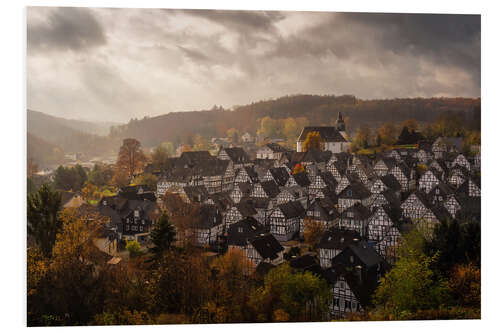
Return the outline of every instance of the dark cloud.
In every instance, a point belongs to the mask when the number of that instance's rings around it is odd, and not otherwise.
[[[28,12],[28,107],[41,110],[49,108],[52,113],[87,112],[100,119],[119,120],[180,110],[204,109],[215,104],[229,106],[296,93],[327,94],[353,94],[363,99],[403,97],[457,96],[480,97],[481,22],[478,15],[383,14],[361,13],[176,10],[134,9],[94,9],[56,8],[40,10],[31,7]]]
[[[60,7],[51,9],[45,20],[32,23],[28,20],[27,34],[29,50],[36,50],[40,49],[47,50],[68,50],[79,51],[106,44],[106,37],[102,25],[98,22],[89,9],[81,8]],[[37,7],[32,7],[28,9],[28,16],[31,11],[36,11]]]
[[[274,31],[275,29],[274,23],[286,18],[283,13],[275,11],[252,11],[218,10],[190,10],[185,12],[189,13],[189,14],[207,19],[217,24],[223,25],[229,29],[238,31],[244,33],[250,33],[264,31]]]
[[[180,46],[178,45],[177,47],[181,50],[183,51],[186,56],[194,61],[199,62],[206,62],[211,60],[211,59],[201,52],[186,47]]]

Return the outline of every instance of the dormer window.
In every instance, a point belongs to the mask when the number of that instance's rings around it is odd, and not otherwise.
[[[350,259],[350,263],[354,263],[354,257],[352,256],[350,256],[349,261]]]

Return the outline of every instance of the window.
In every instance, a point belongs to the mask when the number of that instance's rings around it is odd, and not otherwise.
[[[139,217],[139,211],[137,210],[134,211],[134,216],[137,217]]]
[[[339,284],[339,288],[342,289],[346,288],[345,287],[345,286],[344,282],[340,282]]]
[[[345,308],[347,309],[351,309],[351,302],[346,300],[345,303]]]
[[[349,256],[351,257],[349,258],[351,263],[354,263],[354,257],[353,256]]]

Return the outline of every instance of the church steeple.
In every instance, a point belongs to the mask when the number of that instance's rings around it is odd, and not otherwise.
[[[345,132],[345,124],[341,112],[338,113],[338,118],[336,122],[338,132]]]

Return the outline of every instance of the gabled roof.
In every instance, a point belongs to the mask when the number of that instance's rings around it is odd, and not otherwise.
[[[290,176],[284,167],[280,167],[276,168],[272,168],[268,170],[271,174],[276,183],[280,186],[285,186],[285,185],[288,180]]]
[[[340,214],[342,218],[353,218],[359,220],[365,220],[369,218],[371,214],[371,212],[369,209],[358,202],[352,206],[351,206],[346,209]],[[350,213],[352,213],[352,216],[349,216]]]
[[[380,178],[384,185],[385,185],[389,188],[395,191],[400,191],[402,187],[398,180],[391,174],[388,174]]]
[[[278,205],[278,209],[282,212],[286,219],[294,218],[296,217],[300,217],[298,218],[304,217],[305,213],[305,211],[302,205],[299,201],[291,201]]]
[[[357,232],[352,230],[344,229],[332,228],[324,232],[318,245],[318,248],[327,249],[337,249],[342,250],[354,243],[360,241],[361,235]]]
[[[275,181],[273,180],[268,180],[270,181],[265,181],[259,184],[263,187],[262,188],[266,194],[269,198],[275,198],[280,192],[279,188]]]
[[[302,187],[306,187],[310,185],[311,183],[308,177],[306,172],[301,172],[293,174],[292,175],[292,176],[297,184]]]
[[[209,195],[208,191],[204,185],[199,185],[197,186],[185,186],[183,189],[186,195],[191,202],[196,202],[201,203],[208,199]]]
[[[267,234],[262,236],[258,236],[249,241],[250,243],[255,249],[263,259],[269,259],[273,260],[278,258],[278,253],[283,251],[285,249],[281,245],[272,234]]]
[[[304,127],[297,141],[305,141],[306,137],[309,132],[319,132],[320,136],[326,142],[346,142],[345,138],[339,132],[336,127],[330,126],[307,126],[309,127]]]
[[[265,145],[275,153],[278,152],[285,152],[289,151],[289,150],[282,146],[278,144],[274,143],[269,143]]]
[[[196,228],[205,229],[209,229],[221,224],[222,224],[223,220],[221,213],[215,205],[200,205],[200,218],[197,224],[196,223]]]
[[[367,198],[371,195],[370,191],[360,182],[351,182],[346,188],[339,193],[339,198],[355,199],[359,199],[361,200]]]
[[[244,217],[253,216],[258,213],[257,212],[253,204],[252,200],[244,199],[242,198],[239,203],[235,205],[235,206],[241,214]]]
[[[239,147],[232,147],[230,148],[221,148],[221,150],[224,150],[232,162],[236,164],[246,163],[250,163],[250,159],[248,155],[244,150],[243,148]]]
[[[259,235],[264,233],[264,228],[255,218],[251,217],[245,217],[245,218],[229,226],[227,239],[228,241],[228,245],[243,246],[247,246],[247,241]]]

